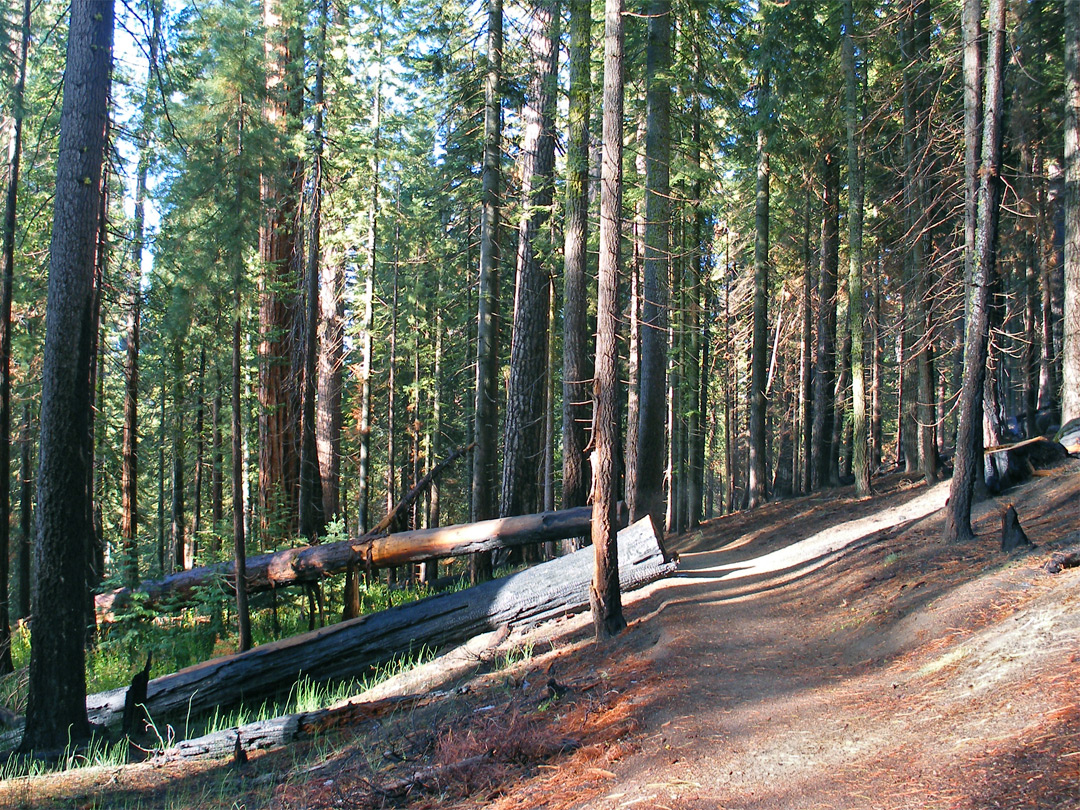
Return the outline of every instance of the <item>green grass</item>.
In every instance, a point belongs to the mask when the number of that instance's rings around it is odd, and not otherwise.
[[[375,668],[363,678],[328,684],[315,683],[304,675],[293,686],[285,700],[277,702],[265,702],[257,707],[245,706],[223,713],[216,710],[197,733],[208,734],[252,723],[292,714],[319,710],[364,692],[383,682],[428,662],[434,658],[435,652],[425,646],[416,653],[397,656],[385,664]],[[192,730],[185,730],[185,737],[195,735]]]

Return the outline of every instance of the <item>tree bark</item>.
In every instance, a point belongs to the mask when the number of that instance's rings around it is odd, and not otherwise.
[[[233,520],[233,569],[235,573],[238,631],[238,650],[245,651],[252,647],[251,621],[245,584],[246,578],[245,486],[245,447],[242,430],[241,391],[241,355],[243,260],[240,244],[233,246],[231,259],[233,290],[233,320],[231,370],[231,442],[232,460],[231,477]],[[238,107],[237,157],[243,153],[244,104],[241,96]],[[238,176],[235,191],[236,210],[242,210],[242,186]]]
[[[498,399],[499,287],[499,237],[501,194],[501,80],[503,40],[503,21],[502,0],[488,0],[487,69],[484,88],[484,126],[480,244],[476,371],[473,438],[475,442],[471,482],[470,510],[472,522],[495,517],[498,513],[495,485],[497,469]],[[470,578],[474,584],[491,578],[493,565],[489,554],[481,553],[471,559]]]
[[[815,371],[813,383],[813,415],[811,456],[812,488],[816,490],[829,485],[831,464],[831,439],[835,417],[833,400],[836,360],[837,279],[839,242],[839,162],[833,149],[827,145],[822,162],[822,210],[818,294],[818,310],[815,355]]]
[[[193,487],[194,493],[194,502],[192,510],[192,518],[191,557],[194,564],[199,552],[198,544],[202,523],[202,497],[204,470],[205,384],[206,353],[205,346],[200,349],[200,355],[196,396],[195,453],[195,463]]]
[[[1080,0],[1065,0],[1065,63],[1065,232],[1063,350],[1062,371],[1062,424],[1080,417]]]
[[[32,416],[31,403],[28,399],[24,401],[20,441],[20,541],[17,574],[19,599],[16,611],[16,618],[22,618],[31,616],[31,568],[33,520],[32,439],[30,425]]]
[[[589,157],[589,119],[591,88],[591,12],[589,0],[570,0],[570,99],[566,175],[566,201],[563,324],[563,405],[562,434],[563,476],[562,507],[567,508],[586,504],[589,489],[588,468],[585,457],[590,410],[589,381],[592,375],[589,365],[587,317],[588,313],[587,248]]]
[[[375,95],[372,113],[372,151],[370,163],[371,179],[367,241],[368,254],[362,292],[360,410],[359,441],[357,469],[358,509],[357,528],[359,533],[365,533],[369,527],[372,473],[371,466],[371,424],[374,310],[374,280],[377,268],[379,204],[382,97],[382,4],[379,3],[374,40],[376,73],[375,82]]]
[[[318,455],[322,493],[322,511],[327,520],[342,516],[341,493],[341,461],[344,336],[344,256],[327,251],[326,260],[322,263],[320,296],[321,308],[321,332],[318,377],[317,418],[316,422]]]
[[[754,293],[753,298],[751,365],[751,379],[749,393],[749,467],[747,508],[754,509],[767,501],[767,479],[766,382],[768,363],[769,228],[769,189],[770,183],[768,118],[771,110],[769,69],[762,66],[758,80],[757,170],[755,211]]]
[[[988,13],[988,54],[985,82],[981,164],[979,170],[978,223],[976,247],[977,261],[967,292],[969,317],[966,328],[963,375],[954,469],[945,524],[945,538],[951,541],[964,541],[973,537],[970,521],[972,499],[980,462],[983,392],[987,359],[989,315],[989,293],[995,271],[998,218],[1002,187],[1001,176],[1001,122],[1003,106],[1003,77],[1005,64],[1006,10],[1004,0],[991,0]]]
[[[11,317],[14,277],[14,247],[17,218],[17,202],[20,173],[26,66],[30,35],[31,7],[30,0],[24,0],[22,14],[16,81],[12,101],[14,123],[8,170],[8,182],[5,199],[2,241],[2,276],[0,298],[0,471],[4,471],[0,478],[0,674],[9,673],[14,669],[10,651],[10,617],[9,564],[11,513],[10,475],[11,429]]]
[[[542,444],[545,391],[546,341],[550,326],[548,322],[548,273],[541,265],[541,239],[553,200],[554,128],[559,21],[559,0],[537,0],[530,11],[528,43],[532,65],[523,114],[521,217],[519,224],[513,323],[504,438],[504,457],[499,514],[503,517],[534,512],[539,506],[536,469],[542,464]]]
[[[801,458],[795,476],[796,488],[800,494],[809,494],[811,490],[812,472],[811,462],[813,431],[812,386],[813,348],[813,254],[811,249],[812,187],[808,181],[806,192],[804,234],[804,265],[800,306],[801,338],[799,384],[800,433],[796,440],[801,450]]]
[[[211,450],[211,519],[213,543],[212,551],[216,554],[220,548],[221,525],[223,517],[223,455],[221,422],[223,381],[220,367],[215,362],[214,393],[211,409],[212,435]]]
[[[626,626],[621,604],[619,542],[616,532],[616,457],[618,442],[617,300],[620,259],[622,188],[623,94],[624,81],[622,0],[607,0],[605,7],[605,33],[600,220],[600,253],[598,283],[596,361],[594,384],[594,448],[592,456],[593,487],[591,533],[594,561],[589,598],[596,639],[618,635]],[[663,24],[670,26],[669,8]]]
[[[90,737],[85,702],[84,647],[87,593],[85,561],[92,528],[88,523],[87,463],[89,459],[91,303],[111,60],[114,6],[111,0],[72,0],[68,39],[51,244],[45,343],[43,354],[35,589],[32,622],[38,630],[31,651],[27,715],[21,750],[57,749]]]
[[[173,385],[172,398],[173,408],[170,528],[170,546],[173,570],[183,570],[188,567],[188,557],[186,551],[184,459],[184,400],[185,380],[183,347],[181,338],[177,336],[173,338],[172,355],[172,365]]]
[[[671,95],[670,83],[672,12],[670,0],[651,0],[648,6],[648,36],[646,54],[646,144],[645,227],[640,340],[640,359],[635,488],[629,493],[631,514],[634,521],[651,514],[657,528],[664,525],[664,481],[666,402],[667,391],[668,287],[670,208],[670,117]]]
[[[302,84],[295,74],[301,55],[295,52],[294,21],[283,19],[283,0],[263,0],[267,72],[264,116],[275,141],[273,151],[276,162],[262,175],[260,193],[265,213],[259,238],[264,273],[260,281],[259,326],[259,418],[259,472],[258,503],[259,526],[264,542],[275,535],[289,534],[296,515],[299,470],[296,399],[291,388],[296,379],[291,366],[295,352],[294,324],[299,320],[296,277],[300,264],[300,249],[296,225],[298,200],[294,189],[299,173],[299,161],[290,142],[299,125],[296,97]]]
[[[864,372],[863,241],[863,182],[861,158],[862,124],[857,89],[858,81],[855,61],[853,0],[843,0],[844,28],[842,48],[846,90],[845,115],[847,135],[848,170],[848,216],[849,234],[848,313],[851,344],[852,402],[853,418],[853,464],[856,497],[865,498],[871,495],[868,449],[868,426]]]
[[[311,182],[309,209],[308,253],[304,278],[305,317],[304,321],[303,374],[298,512],[300,535],[310,543],[316,542],[323,529],[322,492],[316,425],[316,401],[319,348],[318,333],[320,307],[319,300],[321,253],[320,249],[323,171],[325,46],[329,11],[328,0],[321,0],[319,15],[319,34],[315,80],[311,105],[315,108],[313,127],[314,146],[310,169]]]

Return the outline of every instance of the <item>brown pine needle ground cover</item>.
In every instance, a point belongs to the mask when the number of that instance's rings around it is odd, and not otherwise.
[[[1080,568],[1049,575],[1041,568],[1053,551],[1080,544],[1080,461],[1073,461],[976,508],[976,543],[954,546],[942,544],[940,513],[948,483],[929,489],[899,475],[878,479],[874,499],[857,502],[850,489],[786,502],[716,520],[674,542],[682,556],[681,574],[629,597],[627,633],[611,644],[591,644],[587,617],[574,617],[457,657],[457,665],[437,661],[382,691],[459,687],[452,695],[329,732],[312,743],[251,757],[246,765],[159,761],[0,784],[0,807],[489,808],[508,810],[539,808],[873,808],[1080,808]],[[1036,551],[1007,557],[998,550],[1001,508],[1013,502]]]

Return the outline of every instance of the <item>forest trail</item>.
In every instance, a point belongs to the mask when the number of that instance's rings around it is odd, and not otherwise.
[[[249,764],[156,762],[0,785],[0,806],[159,807],[205,807],[352,808],[657,808],[669,810],[811,808],[895,810],[1009,807],[1080,808],[1080,568],[1050,576],[1041,568],[1053,551],[1080,543],[1080,461],[1073,461],[977,507],[974,525],[979,539],[970,545],[946,546],[939,537],[948,482],[929,488],[897,474],[878,480],[875,498],[859,501],[847,490],[786,501],[715,520],[671,542],[681,557],[680,574],[627,596],[628,631],[612,643],[594,645],[587,616],[578,616],[505,638],[484,639],[379,688],[377,696],[458,687],[458,691],[430,704],[334,731],[315,743],[253,757]],[[1008,557],[999,551],[1000,510],[1012,502],[1037,549]]]
[[[942,545],[940,508],[948,494],[948,481],[927,489],[902,483],[871,501],[813,498],[771,505],[760,513],[723,518],[680,540],[682,575],[654,586],[653,593],[634,608],[651,616],[640,629],[657,640],[645,654],[653,673],[638,699],[643,725],[639,750],[618,765],[609,788],[577,806],[603,808],[884,808],[1080,807],[1080,710],[1076,685],[1080,652],[1080,574],[1048,575],[1041,567],[1052,549],[1080,542],[1080,464],[1074,461],[1059,477],[1042,478],[979,505],[974,518],[979,543],[954,549]],[[1014,501],[1037,548],[1032,554],[1008,558],[997,550],[1001,508]]]

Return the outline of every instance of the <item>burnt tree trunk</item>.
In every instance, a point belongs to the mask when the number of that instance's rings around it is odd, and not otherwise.
[[[112,49],[114,10],[111,0],[74,0],[71,5],[54,206],[42,379],[35,589],[32,620],[35,627],[49,629],[37,635],[31,651],[28,704],[22,750],[60,750],[70,743],[88,738],[90,731],[86,713],[84,651],[87,594],[86,559],[92,528],[88,523],[90,494],[87,490],[89,451],[91,304]]]

